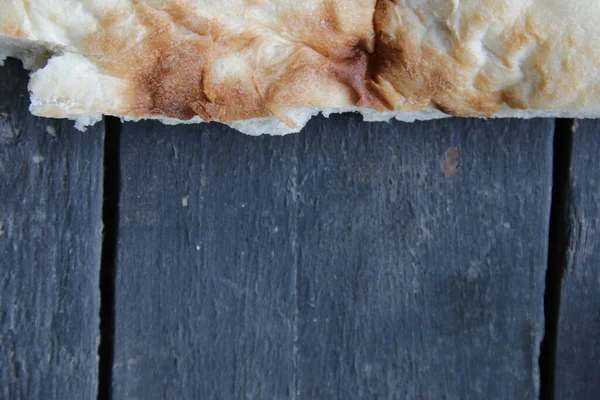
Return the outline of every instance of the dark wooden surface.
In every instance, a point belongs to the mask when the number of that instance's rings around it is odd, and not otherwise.
[[[103,134],[101,125],[84,133],[74,131],[72,122],[33,118],[28,111],[29,101],[26,88],[28,75],[15,60],[10,60],[0,71],[0,399],[95,399],[97,388],[97,355],[99,312],[98,274],[100,265],[102,185]]]
[[[598,399],[598,384],[600,380],[600,162],[598,158],[600,154],[600,123],[596,121],[579,121],[573,136],[573,148],[569,180],[568,220],[571,232],[566,268],[563,275],[559,325],[556,377],[556,399]]]
[[[156,123],[124,124],[121,136],[121,177],[115,307],[114,398],[254,398],[258,399],[447,398],[536,399],[538,390],[538,354],[544,326],[543,303],[551,193],[553,120],[497,121],[452,120],[411,124],[364,124],[352,115],[312,121],[300,136],[250,138],[217,125],[168,128]]]
[[[103,299],[103,317],[115,322],[115,330],[104,328],[102,335],[114,335],[113,399],[192,398],[348,399],[357,398],[538,398],[538,346],[544,331],[543,298],[548,250],[551,256],[548,279],[557,283],[545,300],[560,306],[555,376],[555,399],[595,399],[600,372],[599,245],[600,210],[598,121],[582,121],[573,138],[572,160],[555,161],[566,176],[554,174],[554,187],[565,186],[564,204],[554,199],[552,235],[549,230],[554,120],[498,121],[451,120],[412,124],[363,124],[353,115],[313,121],[301,135],[251,138],[217,125],[166,127],[156,123],[124,124],[118,151],[121,181],[108,174],[105,186],[113,189],[104,206],[117,212],[118,225],[111,225],[103,248],[101,233],[104,127],[99,125],[85,133],[75,132],[71,122],[36,118],[28,115],[27,75],[15,61],[0,69],[0,399],[94,399],[98,390],[99,278],[101,251],[116,245],[115,299],[110,282]],[[100,355],[108,369],[113,354],[109,340]],[[110,280],[112,261],[107,250],[102,276]],[[555,350],[550,337],[546,362]]]

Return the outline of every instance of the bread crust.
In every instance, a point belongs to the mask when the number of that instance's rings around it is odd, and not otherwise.
[[[53,117],[106,114],[135,118],[166,117],[175,120],[234,122],[247,120],[276,119],[280,131],[299,130],[307,119],[299,110],[359,111],[380,114],[384,119],[409,113],[484,117],[513,115],[524,116],[519,110],[533,111],[531,115],[571,115],[596,116],[600,111],[600,50],[595,47],[600,31],[593,20],[600,15],[600,3],[581,0],[363,0],[143,0],[0,0],[4,12],[0,19],[0,54],[25,58],[23,48],[52,50],[50,61],[43,67],[36,61],[31,85],[33,113]],[[93,82],[87,88],[77,87],[63,70],[76,70],[76,80]],[[20,52],[15,51],[15,39],[21,43]]]

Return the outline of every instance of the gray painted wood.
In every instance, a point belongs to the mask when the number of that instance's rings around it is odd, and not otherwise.
[[[288,235],[296,229],[294,178],[292,170],[296,164],[296,136],[285,138],[251,138],[215,125],[168,127],[153,123],[128,123],[123,125],[120,155],[121,165],[121,193],[115,297],[115,357],[113,371],[114,398],[160,399],[165,398],[289,398],[293,390],[293,364],[296,258],[294,243]]]
[[[453,398],[535,399],[538,395],[538,352],[543,330],[543,300],[551,187],[553,121],[452,120],[410,124],[367,124],[352,115],[312,121],[299,136],[250,138],[217,125],[166,127],[154,122],[124,124],[121,139],[121,190],[116,286],[114,398],[252,398],[256,399]]]
[[[537,399],[538,351],[543,329],[543,300],[550,193],[552,121],[484,121],[453,120],[411,125],[377,125],[367,129],[361,124],[339,121],[339,140],[329,141],[325,131],[306,138],[299,175],[302,204],[299,225],[299,291],[298,390],[302,398],[442,398],[451,399],[482,398]],[[443,175],[439,164],[446,165],[457,147],[460,152],[460,167],[449,180]]]
[[[573,148],[570,172],[570,201],[568,214],[571,232],[568,261],[563,278],[560,311],[556,368],[556,399],[597,399],[600,379],[600,213],[600,163],[598,159],[600,152],[600,121],[580,121],[573,137]]]
[[[0,364],[0,399],[95,399],[97,388],[97,359],[99,297],[98,286],[102,226],[101,217],[103,136],[102,127],[94,128],[85,133],[74,131],[72,122],[31,117],[28,111],[27,74],[15,60],[9,60],[0,70]]]

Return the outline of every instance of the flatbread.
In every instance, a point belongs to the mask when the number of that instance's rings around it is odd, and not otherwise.
[[[220,121],[249,134],[298,132],[314,114],[355,111],[362,113],[366,120],[406,120],[438,118],[449,116],[502,117],[570,116],[577,117],[600,117],[600,33],[600,2],[588,0],[187,0],[0,0],[0,61],[10,55],[22,59],[26,68],[32,69],[30,85],[32,113],[39,116],[76,119],[79,128],[99,120],[105,114],[129,119],[158,118],[167,123]]]

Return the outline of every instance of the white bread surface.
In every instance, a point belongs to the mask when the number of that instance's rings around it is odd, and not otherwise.
[[[39,116],[74,119],[79,129],[99,121],[103,115],[115,115],[125,120],[158,119],[168,124],[219,121],[248,134],[282,134],[299,131],[317,113],[360,112],[366,121],[386,121],[394,118],[405,121],[460,116],[489,117],[600,117],[600,23],[600,1],[580,0],[139,0],[0,0],[0,66],[6,57],[18,57],[30,71],[31,112]]]

